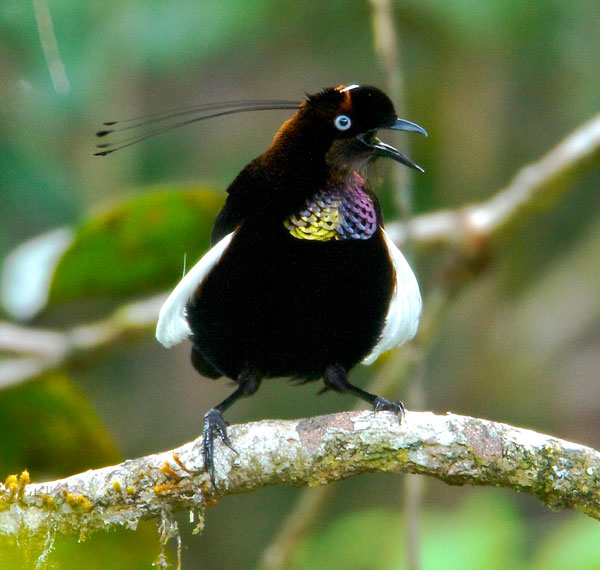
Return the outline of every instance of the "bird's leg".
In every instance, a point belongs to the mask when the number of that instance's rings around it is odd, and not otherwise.
[[[227,424],[223,417],[223,412],[241,397],[249,396],[256,392],[260,384],[260,380],[255,373],[244,371],[239,375],[238,379],[239,387],[229,396],[219,404],[207,412],[204,417],[204,422],[202,448],[202,454],[204,465],[204,469],[208,472],[214,487],[215,486],[214,467],[214,442],[216,435],[233,451],[237,453],[233,447],[227,433]]]
[[[326,389],[330,389],[340,393],[351,393],[372,405],[374,411],[392,411],[401,418],[404,414],[404,405],[401,401],[393,402],[365,391],[349,382],[346,370],[340,365],[328,366],[324,376],[324,381]]]

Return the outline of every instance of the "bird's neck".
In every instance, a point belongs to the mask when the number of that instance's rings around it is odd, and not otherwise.
[[[319,123],[303,115],[299,112],[292,118],[285,122],[275,137],[272,144],[261,157],[263,163],[266,167],[299,181],[318,177],[326,180],[328,167],[326,157],[328,151],[333,141],[330,133],[325,130]]]

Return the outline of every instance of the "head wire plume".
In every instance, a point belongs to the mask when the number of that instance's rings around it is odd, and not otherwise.
[[[233,101],[204,104],[174,109],[143,116],[117,121],[107,121],[101,124],[104,128],[96,132],[96,136],[101,138],[115,134],[127,133],[131,130],[131,135],[116,141],[100,143],[96,145],[100,151],[93,153],[97,156],[104,156],[150,138],[189,124],[216,117],[252,111],[281,110],[296,110],[301,103],[297,101],[285,100],[238,100]]]

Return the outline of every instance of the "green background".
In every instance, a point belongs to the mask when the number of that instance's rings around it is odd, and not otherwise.
[[[95,133],[102,121],[132,117],[205,102],[257,98],[298,99],[323,87],[354,83],[386,86],[386,76],[374,48],[371,5],[357,1],[301,2],[261,1],[50,0],[49,6],[70,89],[61,95],[54,90],[39,38],[32,3],[22,0],[3,0],[0,13],[0,260],[25,239],[63,225],[79,229],[77,247],[64,260],[46,310],[31,325],[60,329],[106,315],[125,300],[168,289],[180,278],[183,255],[194,261],[206,246],[210,225],[226,187],[243,165],[267,147],[288,111],[238,115],[183,128],[104,158],[94,157]],[[516,0],[417,0],[393,2],[405,94],[399,115],[426,127],[430,138],[381,136],[402,148],[427,171],[413,177],[415,209],[419,214],[487,199],[510,181],[518,169],[541,156],[569,132],[600,111],[600,3]],[[600,285],[599,174],[597,168],[573,182],[569,192],[514,227],[494,250],[488,270],[459,293],[441,325],[424,367],[425,408],[441,413],[448,410],[525,427],[600,448]],[[200,434],[203,413],[230,393],[230,385],[197,378],[189,363],[187,345],[167,352],[149,336],[134,343],[122,344],[69,370],[0,392],[1,427],[0,466],[6,474],[29,467],[36,481],[177,446]],[[600,533],[597,523],[578,513],[553,513],[534,498],[491,488],[454,488],[427,479],[423,506],[422,553],[424,569],[512,568],[532,570],[600,568]],[[310,536],[298,548],[295,568],[405,568],[403,477],[370,475],[339,483]],[[204,534],[194,537],[186,515],[181,515],[184,569],[252,569],[299,495],[299,489],[268,488],[249,495],[229,497],[208,511]],[[138,530],[92,535],[85,543],[60,539],[49,560],[61,568],[149,568],[161,548],[152,522]],[[228,421],[299,417],[350,409],[353,400],[329,394],[316,399],[316,384],[296,388],[277,380],[265,383],[257,396],[232,408]],[[412,255],[425,294],[435,289],[452,254],[423,248]],[[395,218],[387,165],[374,177],[390,221]],[[0,549],[0,568],[15,568],[23,552],[8,546]],[[359,368],[352,377],[363,386],[373,369]],[[399,381],[390,397],[406,399],[406,386]]]

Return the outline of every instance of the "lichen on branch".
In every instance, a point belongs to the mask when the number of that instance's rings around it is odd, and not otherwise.
[[[173,450],[128,461],[119,465],[92,470],[63,479],[44,483],[29,483],[28,476],[10,477],[0,488],[0,535],[42,537],[51,529],[55,532],[80,535],[98,529],[119,526],[135,529],[140,519],[164,517],[164,513],[185,510],[195,511],[200,521],[205,508],[227,495],[250,491],[269,485],[319,485],[367,472],[416,473],[435,477],[449,484],[499,486],[530,493],[554,509],[575,509],[600,520],[600,452],[587,447],[528,430],[486,420],[450,414],[437,416],[429,412],[407,412],[402,424],[392,413],[363,411],[343,413],[290,421],[267,420],[231,426],[228,433],[238,454],[219,444],[215,463],[217,487],[213,488],[203,469],[200,440],[195,440]]]

